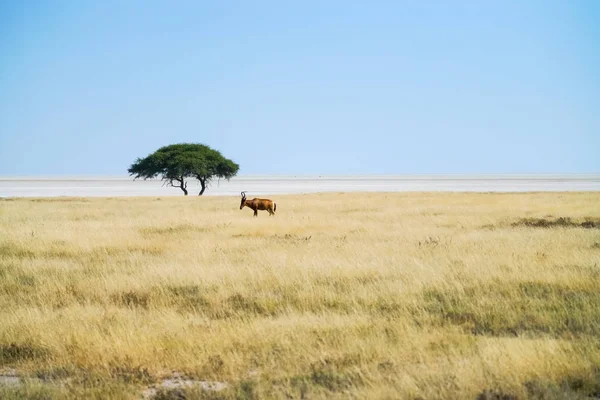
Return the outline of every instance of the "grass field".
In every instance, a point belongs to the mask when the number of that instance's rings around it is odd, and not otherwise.
[[[219,383],[218,391],[195,386],[187,389],[156,389],[157,398],[211,398],[510,399],[541,398],[580,399],[600,395],[600,193],[466,194],[378,194],[322,194],[276,197],[276,217],[260,211],[257,219],[233,197],[74,199],[67,198],[0,200],[0,376],[19,375],[21,384],[0,384],[0,398],[140,398],[144,390],[176,375],[198,381]]]

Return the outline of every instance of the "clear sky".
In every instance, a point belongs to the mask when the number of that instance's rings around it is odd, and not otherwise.
[[[0,2],[0,175],[51,175],[124,174],[136,157],[144,157],[161,146],[184,141],[209,144],[240,164],[240,174],[421,173],[600,173],[600,0],[454,1],[155,1],[149,0],[57,1],[5,1]]]

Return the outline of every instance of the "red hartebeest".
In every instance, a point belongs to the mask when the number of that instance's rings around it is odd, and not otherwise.
[[[259,210],[265,210],[269,212],[269,216],[274,215],[276,210],[276,203],[269,199],[263,199],[255,198],[251,200],[247,200],[246,197],[245,192],[241,192],[242,200],[241,198],[240,209],[241,211],[245,205],[250,208],[254,211],[254,216],[256,217],[258,213],[256,212]]]

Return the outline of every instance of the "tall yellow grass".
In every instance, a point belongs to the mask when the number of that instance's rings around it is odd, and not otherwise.
[[[248,208],[240,211],[237,197],[125,198],[97,199],[60,198],[0,200],[0,373],[11,368],[23,376],[43,379],[25,387],[0,389],[7,396],[47,393],[57,397],[139,398],[140,389],[176,372],[194,379],[227,382],[228,388],[219,392],[188,391],[188,395],[211,398],[423,398],[428,399],[562,396],[570,399],[600,392],[600,193],[462,194],[378,194],[277,195],[277,212],[274,218],[261,211],[256,219]]]

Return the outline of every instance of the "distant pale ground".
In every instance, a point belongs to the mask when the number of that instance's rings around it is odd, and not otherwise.
[[[324,175],[322,176],[240,176],[227,181],[214,182],[204,195],[238,195],[242,190],[248,192],[248,196],[324,192],[349,192],[366,191],[370,192],[429,191],[488,192],[562,191],[600,191],[600,175],[521,175],[465,176],[461,175],[445,176],[405,175],[399,176],[334,176]],[[82,177],[0,177],[0,197],[44,197],[67,196],[95,197],[102,196],[183,196],[179,188],[163,187],[161,180],[134,180],[126,176],[102,176],[94,177],[84,176]],[[188,184],[189,195],[197,195],[200,189],[197,181],[190,180]]]

